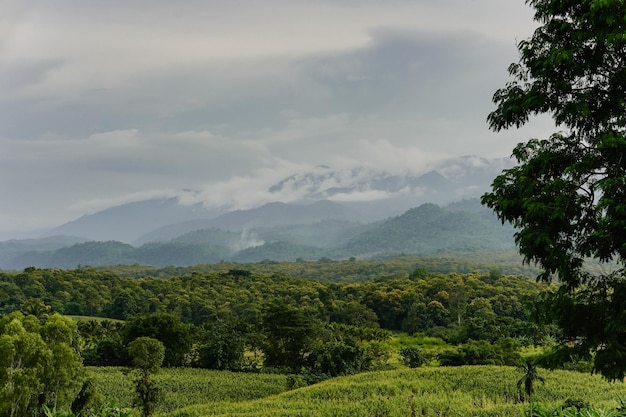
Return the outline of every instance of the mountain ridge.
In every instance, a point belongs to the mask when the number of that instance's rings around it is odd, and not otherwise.
[[[494,177],[512,163],[506,159],[489,159],[472,156],[465,156],[444,161],[418,174],[413,173],[395,174],[362,166],[350,169],[336,170],[323,165],[306,172],[292,174],[268,186],[261,200],[254,204],[248,203],[245,209],[238,207],[237,198],[227,204],[218,203],[218,199],[212,199],[210,189],[203,192],[183,191],[177,196],[139,201],[111,207],[66,223],[48,231],[45,236],[58,235],[73,235],[89,240],[115,240],[137,244],[157,240],[161,241],[175,237],[177,226],[190,232],[194,228],[230,228],[241,225],[243,217],[250,215],[248,227],[256,227],[265,224],[314,222],[321,219],[315,213],[299,214],[304,217],[309,216],[308,221],[301,218],[289,220],[285,217],[298,215],[291,213],[278,214],[284,204],[303,207],[322,201],[316,210],[323,211],[323,205],[335,204],[333,218],[342,219],[352,216],[353,220],[372,222],[401,214],[411,208],[428,202],[443,205],[466,198],[475,198],[488,190]],[[260,214],[262,210],[272,208],[275,214]]]
[[[66,268],[72,268],[82,265],[100,266],[120,264],[140,264],[156,266],[187,266],[195,264],[219,262],[223,260],[239,262],[314,260],[322,258],[335,259],[384,257],[401,254],[427,255],[441,253],[474,253],[515,249],[512,227],[503,224],[487,209],[481,206],[477,199],[463,203],[469,207],[474,206],[474,210],[449,209],[428,203],[409,210],[401,215],[377,222],[364,224],[337,220],[326,220],[311,224],[291,225],[252,228],[238,233],[219,229],[206,229],[188,233],[166,242],[150,242],[137,247],[116,241],[77,243],[71,246],[49,251],[30,250],[8,260],[0,258],[0,269],[21,269],[28,266]]]

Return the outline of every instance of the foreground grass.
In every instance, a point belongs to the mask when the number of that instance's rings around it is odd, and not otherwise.
[[[334,379],[311,386],[252,401],[208,400],[206,404],[189,406],[166,415],[180,417],[221,416],[256,417],[294,416],[305,417],[336,417],[369,416],[373,417],[438,416],[491,416],[495,417],[522,416],[528,405],[519,402],[516,383],[521,374],[511,367],[481,366],[452,368],[438,367],[375,372]],[[613,408],[619,405],[618,398],[626,393],[624,385],[620,383],[610,383],[597,376],[564,371],[542,371],[542,375],[547,380],[544,385],[538,384],[533,400],[555,407],[569,398],[588,402],[598,408],[608,407]]]
[[[163,415],[184,407],[212,402],[221,402],[225,403],[247,401],[274,395],[287,390],[287,375],[255,374],[237,373],[185,368],[174,368],[170,369],[162,369],[154,378],[162,389],[163,399],[156,410]],[[98,390],[104,395],[106,399],[121,407],[131,407],[133,390],[132,375],[126,375],[123,368],[113,367],[89,367],[89,372],[93,379]]]

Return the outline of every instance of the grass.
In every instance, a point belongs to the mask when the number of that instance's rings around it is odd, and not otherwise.
[[[157,380],[163,391],[163,400],[158,409],[158,416],[193,417],[217,416],[260,417],[290,416],[315,417],[369,416],[373,417],[448,416],[521,417],[529,405],[520,401],[516,383],[522,374],[514,367],[488,366],[465,366],[461,367],[426,367],[414,369],[402,368],[337,378],[287,392],[287,375],[281,375],[236,373],[184,368],[164,369],[157,374]],[[597,408],[615,408],[626,392],[623,383],[610,383],[598,376],[567,371],[539,371],[545,379],[545,384],[537,384],[533,400],[549,408],[553,408],[569,399],[588,403]],[[89,368],[97,386],[107,399],[122,407],[132,406],[132,376],[126,375],[121,368]]]
[[[66,315],[64,316],[72,319],[77,322],[83,322],[87,321],[94,320],[98,322],[107,321],[118,323],[122,323],[125,321],[123,320],[115,319],[111,318],[107,318],[92,316],[70,315]]]
[[[213,401],[208,404],[189,406],[166,415],[180,417],[227,416],[250,417],[273,417],[280,416],[321,417],[363,416],[380,417],[431,416],[463,416],[520,417],[528,405],[519,401],[516,384],[520,376],[515,368],[492,366],[467,366],[454,368],[434,367],[374,372],[333,379],[311,386],[255,400],[238,402],[228,401]],[[624,393],[624,387],[619,383],[610,383],[597,376],[564,371],[544,372],[545,385],[537,385],[534,399],[554,408],[568,399],[587,401],[597,407],[613,408],[619,405],[618,397]]]
[[[163,399],[157,410],[166,415],[171,411],[192,405],[203,404],[211,402],[238,402],[256,399],[278,394],[287,389],[287,376],[251,373],[238,373],[187,368],[164,368],[154,378],[162,389]],[[97,388],[105,397],[107,401],[112,402],[121,407],[132,407],[133,395],[132,375],[127,375],[124,368],[116,367],[88,367],[89,373],[92,377]]]

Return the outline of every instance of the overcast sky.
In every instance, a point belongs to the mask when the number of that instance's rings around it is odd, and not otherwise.
[[[181,189],[205,190],[207,200],[257,191],[287,176],[320,165],[341,168],[364,165],[387,171],[425,171],[433,161],[464,155],[507,157],[515,144],[532,136],[545,136],[550,124],[537,122],[524,130],[496,134],[489,131],[485,119],[492,107],[491,95],[509,79],[505,69],[518,58],[516,43],[532,34],[532,10],[521,0],[349,0],[61,1],[0,1],[0,233],[53,226],[114,204],[150,197],[170,195]]]

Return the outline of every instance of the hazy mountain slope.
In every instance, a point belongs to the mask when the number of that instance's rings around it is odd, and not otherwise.
[[[74,268],[80,265],[101,266],[106,265],[125,264],[134,263],[131,256],[135,248],[130,245],[120,242],[113,241],[101,242],[92,242],[81,243],[51,251],[32,251],[24,253],[12,259],[5,262],[0,266],[5,269],[22,269],[29,266],[39,267],[64,268],[62,269]]]
[[[223,214],[212,219],[199,219],[167,225],[152,231],[139,238],[135,243],[140,244],[149,242],[168,241],[179,237],[187,233],[203,229],[217,229],[235,232],[240,232],[254,228],[293,225],[305,225],[327,220],[360,221],[362,217],[357,211],[348,208],[341,204],[329,201],[319,201],[308,204],[289,204],[277,202],[266,204],[260,207],[246,210],[237,210]]]
[[[46,238],[34,239],[16,239],[0,242],[0,265],[5,263],[16,257],[29,252],[42,252],[51,251],[87,241],[85,239],[72,236],[51,236]]]
[[[237,232],[226,231],[213,228],[193,231],[171,240],[171,242],[195,244],[205,244],[225,246],[234,251],[241,250],[274,242],[284,242],[293,244],[323,248],[336,246],[361,233],[371,226],[359,223],[355,223],[338,220],[326,220],[320,222],[309,224],[289,225],[270,227],[253,228]]]
[[[234,210],[244,202],[236,199],[236,192],[228,207],[218,198],[211,202],[211,188],[196,191],[180,190],[172,194],[184,196],[190,201],[199,201],[193,205],[183,205],[178,197],[145,200],[109,208],[80,218],[52,229],[46,235],[70,235],[98,241],[114,240],[137,244],[155,241],[168,241],[190,231],[213,228],[237,231],[252,228],[292,224],[307,224],[329,219],[362,222],[370,222],[398,215],[411,208],[427,202],[443,205],[465,198],[477,197],[488,190],[494,177],[513,163],[508,159],[487,159],[474,156],[466,156],[450,159],[428,167],[416,168],[416,172],[390,173],[363,166],[350,169],[334,169],[324,166],[290,175],[272,184],[268,179],[267,190],[255,190],[254,201],[245,200],[245,205],[254,207],[246,210]]]
[[[194,219],[212,217],[215,213],[208,210],[199,204],[189,206],[181,205],[176,197],[166,199],[151,199],[117,206],[89,215],[84,216],[51,230],[47,235],[72,235],[94,240],[102,241],[113,240],[128,242],[132,242],[141,236],[159,227],[176,222]]]
[[[264,260],[281,261],[294,261],[298,259],[315,260],[320,258],[343,259],[355,256],[360,258],[406,254],[428,255],[433,254],[470,254],[514,249],[513,228],[501,224],[491,211],[481,206],[478,199],[456,203],[444,208],[431,204],[425,204],[407,211],[401,215],[370,224],[362,224],[337,220],[326,220],[304,225],[284,225],[252,228],[236,232],[232,232],[215,228],[190,232],[169,242],[153,242],[137,248],[120,242],[88,242],[48,251],[29,250],[0,263],[0,269],[22,269],[26,266],[72,268],[81,265],[92,265],[141,264],[159,266],[181,266],[211,263],[227,260],[242,262],[255,262]],[[262,218],[246,214],[248,220]]]
[[[170,242],[168,243],[154,243],[144,245],[134,250],[132,254],[134,262],[142,265],[165,266],[180,266],[215,263],[228,259],[232,256],[233,251],[226,247],[217,245],[201,244],[191,244]]]
[[[266,204],[256,209],[246,210],[239,210],[224,214],[214,219],[213,222],[214,227],[225,230],[240,230],[258,227],[268,227],[284,225],[307,224],[315,223],[325,220],[346,220],[357,221],[361,218],[357,211],[348,209],[341,204],[325,200],[306,205],[299,205],[282,203],[278,202]]]
[[[358,235],[371,228],[371,224],[356,223],[338,220],[327,220],[316,223],[303,225],[290,225],[253,229],[249,231],[248,236],[253,237],[264,242],[287,242],[305,246],[310,246],[322,248],[332,248],[346,242],[351,238]]]
[[[232,256],[231,260],[235,262],[258,262],[266,260],[277,261],[294,261],[298,259],[311,260],[316,260],[327,255],[327,251],[323,249],[284,242],[273,242],[260,246],[248,248],[241,251]]]

